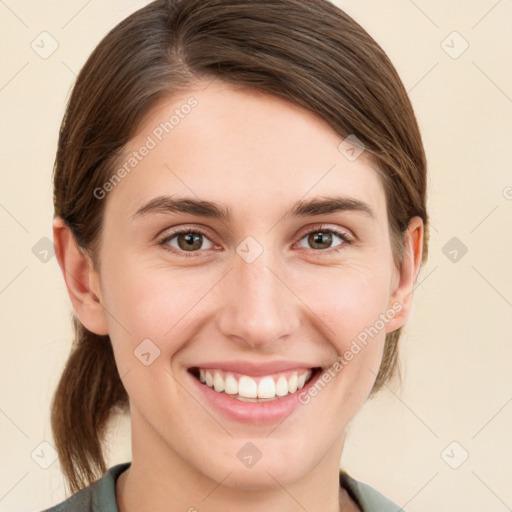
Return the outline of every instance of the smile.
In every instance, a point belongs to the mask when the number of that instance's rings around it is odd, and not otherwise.
[[[276,400],[295,393],[303,388],[322,368],[303,368],[267,375],[256,377],[215,368],[202,368],[194,367],[189,370],[191,374],[203,384],[215,391],[241,401],[252,402],[269,401]]]

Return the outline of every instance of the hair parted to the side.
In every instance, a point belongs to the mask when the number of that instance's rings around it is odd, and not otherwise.
[[[420,216],[424,223],[422,266],[427,260],[429,231],[426,204],[426,159],[419,129],[408,95],[394,67],[382,49],[362,27],[343,11],[326,0],[157,0],[132,14],[111,30],[94,50],[77,77],[61,126],[54,169],[54,196],[55,216],[61,216],[70,228],[78,246],[89,254],[96,269],[100,269],[98,246],[106,200],[98,200],[93,192],[112,176],[124,147],[153,107],[161,100],[188,89],[201,79],[214,79],[276,95],[307,108],[325,120],[342,139],[352,134],[364,143],[365,149],[373,158],[385,189],[390,236],[395,263],[399,269],[404,257],[403,236],[412,217]],[[75,492],[96,480],[106,471],[102,442],[108,420],[116,410],[128,410],[128,396],[118,373],[109,337],[92,334],[74,317],[75,340],[52,402],[51,425],[60,463],[71,492]],[[398,341],[401,329],[387,334],[382,363],[370,396],[380,389],[397,370]]]

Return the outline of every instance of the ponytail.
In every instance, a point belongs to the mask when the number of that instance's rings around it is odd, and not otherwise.
[[[102,449],[102,444],[108,421],[115,409],[127,410],[129,402],[127,394],[118,373],[110,340],[108,336],[97,335],[87,330],[73,314],[75,337],[72,349],[54,395],[51,407],[51,428],[61,467],[71,493],[86,487],[106,473],[106,466]]]
[[[402,326],[394,331],[386,334],[382,361],[373,386],[369,394],[369,398],[373,398],[376,394],[392,377],[396,375],[400,383],[402,382],[398,357],[399,352],[398,348],[398,344],[402,331]]]

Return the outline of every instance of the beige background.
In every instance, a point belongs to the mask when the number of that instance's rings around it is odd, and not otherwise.
[[[410,512],[444,511],[497,512],[512,510],[512,228],[512,88],[511,1],[346,0],[337,3],[364,26],[389,54],[409,91],[422,130],[429,161],[429,206],[432,224],[429,261],[421,273],[412,316],[401,343],[403,386],[395,383],[366,405],[351,425],[341,464],[356,478],[369,483]],[[2,343],[0,381],[0,511],[38,511],[65,498],[58,461],[54,462],[49,417],[49,403],[71,344],[70,302],[55,257],[44,258],[44,237],[51,239],[52,203],[51,175],[60,123],[68,93],[77,72],[102,36],[123,18],[148,2],[140,0],[77,0],[69,1],[1,0],[0,9],[2,27],[0,89],[2,157],[0,199],[2,258],[0,273],[0,302]],[[108,466],[130,460],[129,419],[121,418],[112,428]],[[45,49],[51,48],[49,36],[38,36],[45,30],[59,43],[55,52],[43,60],[30,45],[46,37]]]

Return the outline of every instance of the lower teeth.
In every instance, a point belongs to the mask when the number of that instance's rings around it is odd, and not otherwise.
[[[243,397],[239,395],[229,395],[228,393],[228,396],[232,396],[231,397],[241,401],[248,402],[261,402],[272,401],[276,400],[282,397],[266,398],[253,398]]]

